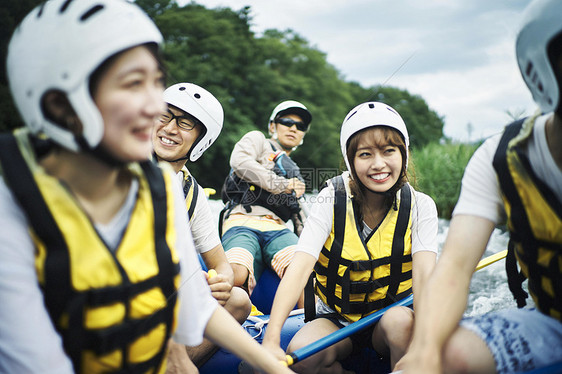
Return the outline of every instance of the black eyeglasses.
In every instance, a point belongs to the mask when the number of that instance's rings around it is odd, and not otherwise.
[[[163,113],[160,117],[160,121],[162,124],[166,124],[170,123],[173,119],[176,119],[176,123],[179,128],[186,131],[191,131],[195,127],[197,123],[192,116],[186,116],[184,115],[178,116],[174,114],[168,109],[167,113]]]
[[[301,121],[296,121],[292,119],[288,118],[280,118],[276,120],[275,121],[275,122],[282,125],[290,128],[294,125],[296,125],[298,131],[306,132],[309,126]]]

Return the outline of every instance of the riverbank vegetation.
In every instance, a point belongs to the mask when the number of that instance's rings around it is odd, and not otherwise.
[[[417,189],[427,194],[433,198],[437,206],[439,217],[449,219],[460,193],[461,181],[465,168],[470,158],[480,143],[467,144],[446,142],[445,144],[432,143],[412,151],[412,157],[413,169],[411,177]]]

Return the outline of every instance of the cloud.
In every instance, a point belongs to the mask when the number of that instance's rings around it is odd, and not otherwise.
[[[531,0],[479,0],[461,1],[439,0],[346,0],[286,0],[282,2],[250,0],[205,0],[204,5],[208,7],[225,6],[238,10],[247,5],[251,7],[253,31],[259,34],[270,27],[280,30],[291,29],[309,41],[310,45],[326,53],[328,62],[335,66],[346,80],[358,82],[366,87],[385,83],[424,97],[430,107],[445,119],[445,135],[459,140],[468,140],[467,123],[473,127],[471,140],[499,132],[510,119],[505,111],[525,111],[528,115],[535,107],[517,68],[514,53],[514,41],[522,11]]]

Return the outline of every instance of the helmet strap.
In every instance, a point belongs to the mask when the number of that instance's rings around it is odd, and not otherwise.
[[[84,152],[89,154],[93,156],[100,161],[113,168],[119,168],[125,166],[127,163],[114,157],[106,148],[99,144],[94,148],[92,148],[88,145],[83,136],[76,136],[76,141]]]
[[[189,154],[185,156],[174,160],[169,161],[167,162],[173,163],[184,160],[187,160],[189,158]]]

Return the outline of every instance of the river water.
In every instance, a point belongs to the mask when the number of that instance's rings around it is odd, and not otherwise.
[[[464,315],[468,316],[477,315],[496,310],[516,307],[516,304],[508,287],[505,269],[505,260],[501,260],[476,272],[471,281],[470,291],[467,308]],[[489,243],[483,258],[506,249],[508,241],[508,233],[499,229],[495,229],[491,237]],[[449,220],[439,219],[439,226],[438,234],[439,252],[445,240],[449,226]],[[211,208],[217,220],[220,211],[224,206],[221,200],[210,200]],[[529,296],[527,300],[528,305],[532,305],[532,300]]]

